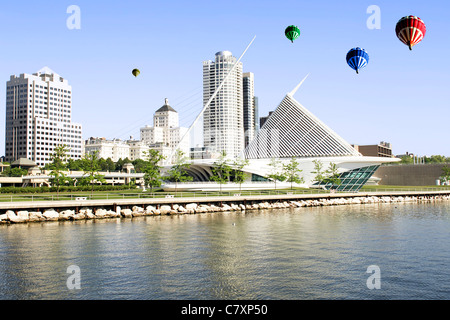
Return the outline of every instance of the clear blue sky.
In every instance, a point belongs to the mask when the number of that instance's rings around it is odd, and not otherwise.
[[[55,1],[3,1],[0,7],[0,79],[4,84],[0,86],[0,154],[4,154],[5,94],[6,82],[12,74],[33,73],[46,65],[69,81],[73,90],[73,121],[83,124],[83,138],[95,137],[118,138],[139,137],[139,128],[152,122],[153,113],[164,103],[165,97],[179,113],[181,125],[189,126],[202,107],[202,61],[214,59],[216,51],[230,50],[237,58],[256,34],[256,39],[242,60],[245,72],[255,73],[255,94],[259,97],[260,117],[276,107],[282,99],[307,73],[311,74],[294,97],[351,144],[372,144],[387,140],[392,143],[395,154],[410,152],[420,155],[440,154],[450,156],[449,130],[450,106],[450,82],[448,16],[450,4],[447,0],[411,1],[299,1],[234,1]],[[395,26],[400,17],[413,14],[422,18],[427,26],[426,38],[411,51],[395,36]],[[370,64],[357,75],[345,62],[346,51],[357,46],[365,48],[370,56]],[[370,5],[378,5],[381,11],[381,30],[369,30],[365,23],[370,15],[366,11]],[[81,10],[81,29],[68,30],[66,20],[71,16],[66,11],[69,5],[78,5]],[[285,26],[296,24],[301,30],[301,36],[293,44],[284,37]],[[141,70],[141,75],[135,79],[130,73],[135,66]]]

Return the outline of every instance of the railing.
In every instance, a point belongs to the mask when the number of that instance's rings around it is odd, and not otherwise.
[[[283,195],[306,195],[321,194],[326,195],[335,194],[356,193],[352,191],[335,191],[331,192],[326,190],[316,189],[284,189],[282,190],[244,190],[240,191],[236,190],[226,191],[197,191],[165,192],[120,193],[80,193],[72,194],[62,192],[58,194],[20,194],[0,195],[0,202],[38,201],[78,201],[120,199],[141,199],[186,198],[223,197],[252,196]],[[419,187],[385,188],[370,188],[361,190],[357,193],[364,194],[390,193],[403,192],[424,192],[447,191],[450,193],[450,186],[444,186],[442,187]]]

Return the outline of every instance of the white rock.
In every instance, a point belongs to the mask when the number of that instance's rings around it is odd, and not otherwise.
[[[95,217],[98,218],[106,218],[107,214],[107,210],[103,209],[100,208],[95,211]]]
[[[112,210],[108,210],[107,213],[107,215],[105,216],[115,218],[120,218],[121,216],[121,214]]]
[[[77,213],[79,214],[74,214],[73,217],[74,220],[81,220],[86,219],[86,215],[83,213]]]
[[[75,211],[73,210],[66,210],[59,213],[59,219],[64,220],[68,220],[72,219],[75,214]]]
[[[59,213],[52,209],[48,210],[46,210],[43,214],[44,218],[49,221],[54,221],[59,219]]]
[[[192,203],[188,204],[184,207],[189,210],[189,209],[193,209],[195,210],[198,206],[199,205],[195,203]]]
[[[167,205],[162,205],[159,210],[161,214],[169,214],[172,210],[171,206]]]
[[[144,208],[139,206],[133,206],[132,209],[133,213],[134,212],[144,213]]]
[[[232,208],[227,204],[223,204],[222,207],[223,211],[231,211]]]
[[[29,220],[30,222],[45,221],[45,218],[41,212],[29,212]]]
[[[8,211],[7,214],[9,218],[10,221],[14,223],[23,223],[28,221],[29,220],[29,216],[28,211],[20,211],[16,214],[12,211]]]
[[[132,210],[130,209],[122,209],[121,211],[121,215],[126,218],[131,218],[132,216]]]
[[[94,219],[96,218],[95,214],[94,214],[91,212],[88,212],[84,213],[86,219]]]
[[[92,209],[84,207],[80,209],[79,212],[82,213],[86,214],[91,213],[92,213]]]
[[[146,213],[154,213],[156,210],[157,209],[153,206],[150,205],[146,207]]]

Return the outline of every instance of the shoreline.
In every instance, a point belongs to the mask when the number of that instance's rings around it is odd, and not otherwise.
[[[69,221],[103,219],[129,219],[135,217],[148,216],[194,214],[237,211],[242,212],[254,210],[311,207],[359,204],[429,202],[450,200],[450,192],[432,192],[428,194],[411,192],[398,195],[339,194],[322,194],[303,196],[298,195],[289,197],[279,196],[263,199],[252,199],[248,197],[217,197],[205,199],[188,199],[184,198],[160,199],[138,204],[136,199],[130,199],[108,203],[100,200],[90,201],[91,205],[87,203],[72,203],[69,209],[66,203],[56,201],[49,203],[30,203],[26,210],[23,203],[17,205],[17,209],[4,209],[6,213],[0,214],[0,225],[5,224],[28,223],[54,221]]]

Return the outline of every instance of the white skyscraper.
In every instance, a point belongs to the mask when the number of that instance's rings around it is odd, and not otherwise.
[[[242,64],[240,61],[227,79],[215,98],[205,110],[203,116],[203,130],[204,146],[217,153],[226,152],[227,156],[232,157],[236,157],[244,148],[243,100],[243,83]],[[203,104],[205,105],[221,82],[229,72],[237,60],[230,51],[220,51],[215,54],[215,61],[203,61]]]
[[[5,160],[11,162],[26,157],[41,166],[51,162],[50,157],[58,145],[65,144],[69,149],[68,156],[73,159],[81,159],[83,149],[82,126],[71,122],[72,112],[72,89],[67,80],[46,67],[33,74],[22,74],[18,77],[12,75],[7,83],[6,98],[5,154]]]

